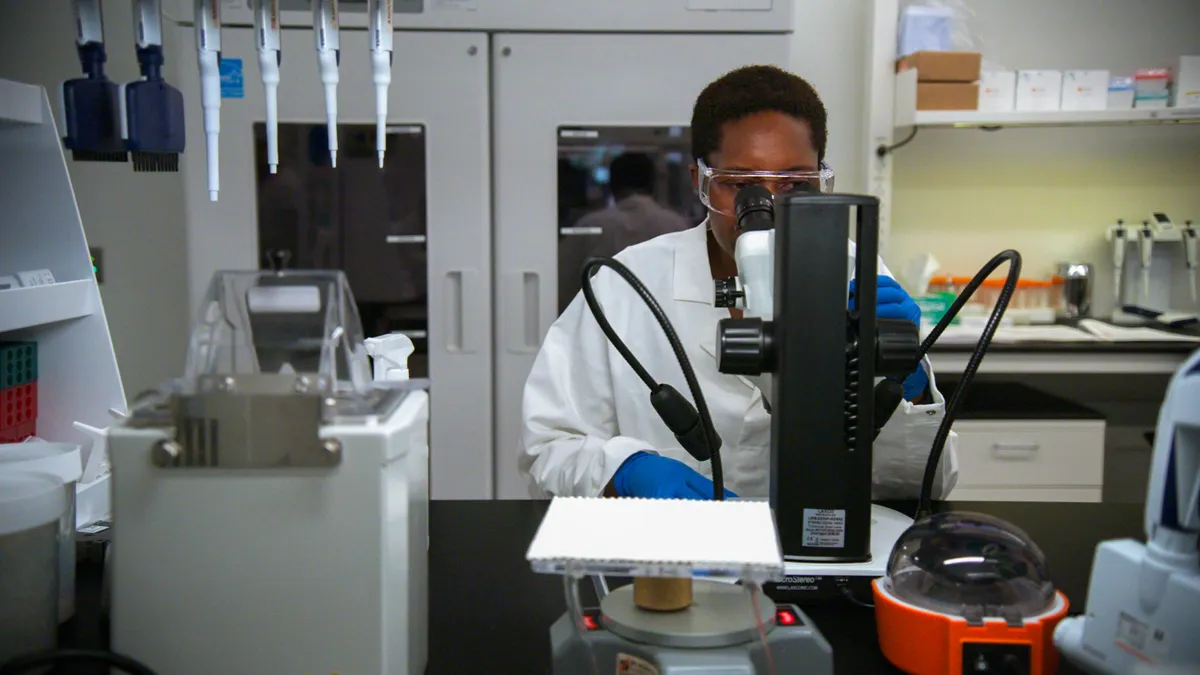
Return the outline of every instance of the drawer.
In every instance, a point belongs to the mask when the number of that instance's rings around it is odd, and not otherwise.
[[[958,436],[959,475],[957,486],[963,488],[1100,488],[1103,484],[1105,422],[1101,420],[964,420],[955,423],[953,427]]]

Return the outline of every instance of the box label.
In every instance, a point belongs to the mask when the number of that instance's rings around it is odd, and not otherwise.
[[[845,537],[846,513],[844,509],[805,509],[802,540],[805,547],[829,548],[839,548],[845,545]]]
[[[220,88],[221,98],[244,99],[244,88],[243,65],[242,59],[234,58],[221,58],[220,63]]]

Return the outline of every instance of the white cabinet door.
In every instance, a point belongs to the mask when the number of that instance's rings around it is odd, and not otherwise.
[[[490,215],[488,37],[483,33],[397,32],[389,98],[388,153],[382,170],[375,156],[375,99],[365,30],[342,30],[338,97],[339,149],[337,169],[329,166],[324,101],[310,29],[284,29],[278,103],[279,168],[274,176],[265,169],[265,99],[251,28],[225,28],[222,53],[227,67],[240,60],[244,97],[222,99],[219,202],[208,201],[206,162],[193,29],[181,26],[175,33],[180,84],[187,104],[187,151],[184,156],[191,305],[194,311],[215,270],[274,266],[339,268],[349,277],[368,336],[401,329],[413,336],[418,350],[410,363],[413,375],[431,377],[431,492],[434,498],[489,498],[493,497]]]
[[[667,182],[678,173],[678,159],[685,173],[690,157],[674,158],[672,129],[687,129],[695,99],[705,85],[729,70],[754,62],[787,66],[789,39],[786,35],[692,35],[500,34],[493,37],[495,259],[496,403],[496,490],[499,498],[527,498],[527,486],[517,471],[523,386],[545,333],[560,311],[558,298],[560,241],[574,247],[587,232],[562,233],[568,205],[560,204],[559,183],[560,165],[580,139],[570,131],[596,132],[599,137],[589,168],[602,170],[584,175],[583,204],[603,200],[603,160],[643,142]],[[676,206],[684,212],[691,207],[681,198]],[[613,127],[631,128],[629,137]],[[651,138],[634,138],[647,131]]]
[[[949,498],[957,500],[1031,501],[1101,501],[1103,483],[1105,422],[1101,420],[962,420],[953,424],[958,437],[959,479]]]

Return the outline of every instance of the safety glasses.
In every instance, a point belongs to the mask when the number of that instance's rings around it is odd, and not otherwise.
[[[822,161],[819,171],[785,171],[781,172],[721,170],[708,167],[702,159],[698,159],[699,179],[699,199],[709,210],[728,216],[735,216],[734,200],[738,191],[750,185],[761,185],[775,194],[800,189],[806,184],[810,190],[829,194],[834,188],[834,171]]]

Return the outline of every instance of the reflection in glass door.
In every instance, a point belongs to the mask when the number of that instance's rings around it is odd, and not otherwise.
[[[686,126],[608,126],[586,127],[573,126],[558,128],[558,302],[560,315],[581,290],[581,269],[590,256],[610,257],[627,247],[666,233],[694,226],[705,218],[704,209],[695,194],[689,174],[690,134]]]
[[[264,269],[342,269],[348,277],[367,337],[400,331],[412,337],[416,349],[409,363],[412,377],[428,377],[428,333],[426,166],[425,129],[420,125],[401,125],[388,127],[386,161],[382,170],[377,163],[374,125],[339,125],[338,168],[330,167],[326,124],[282,123],[278,124],[279,172],[271,175],[267,169],[265,124],[255,126],[258,228],[261,264]]]

